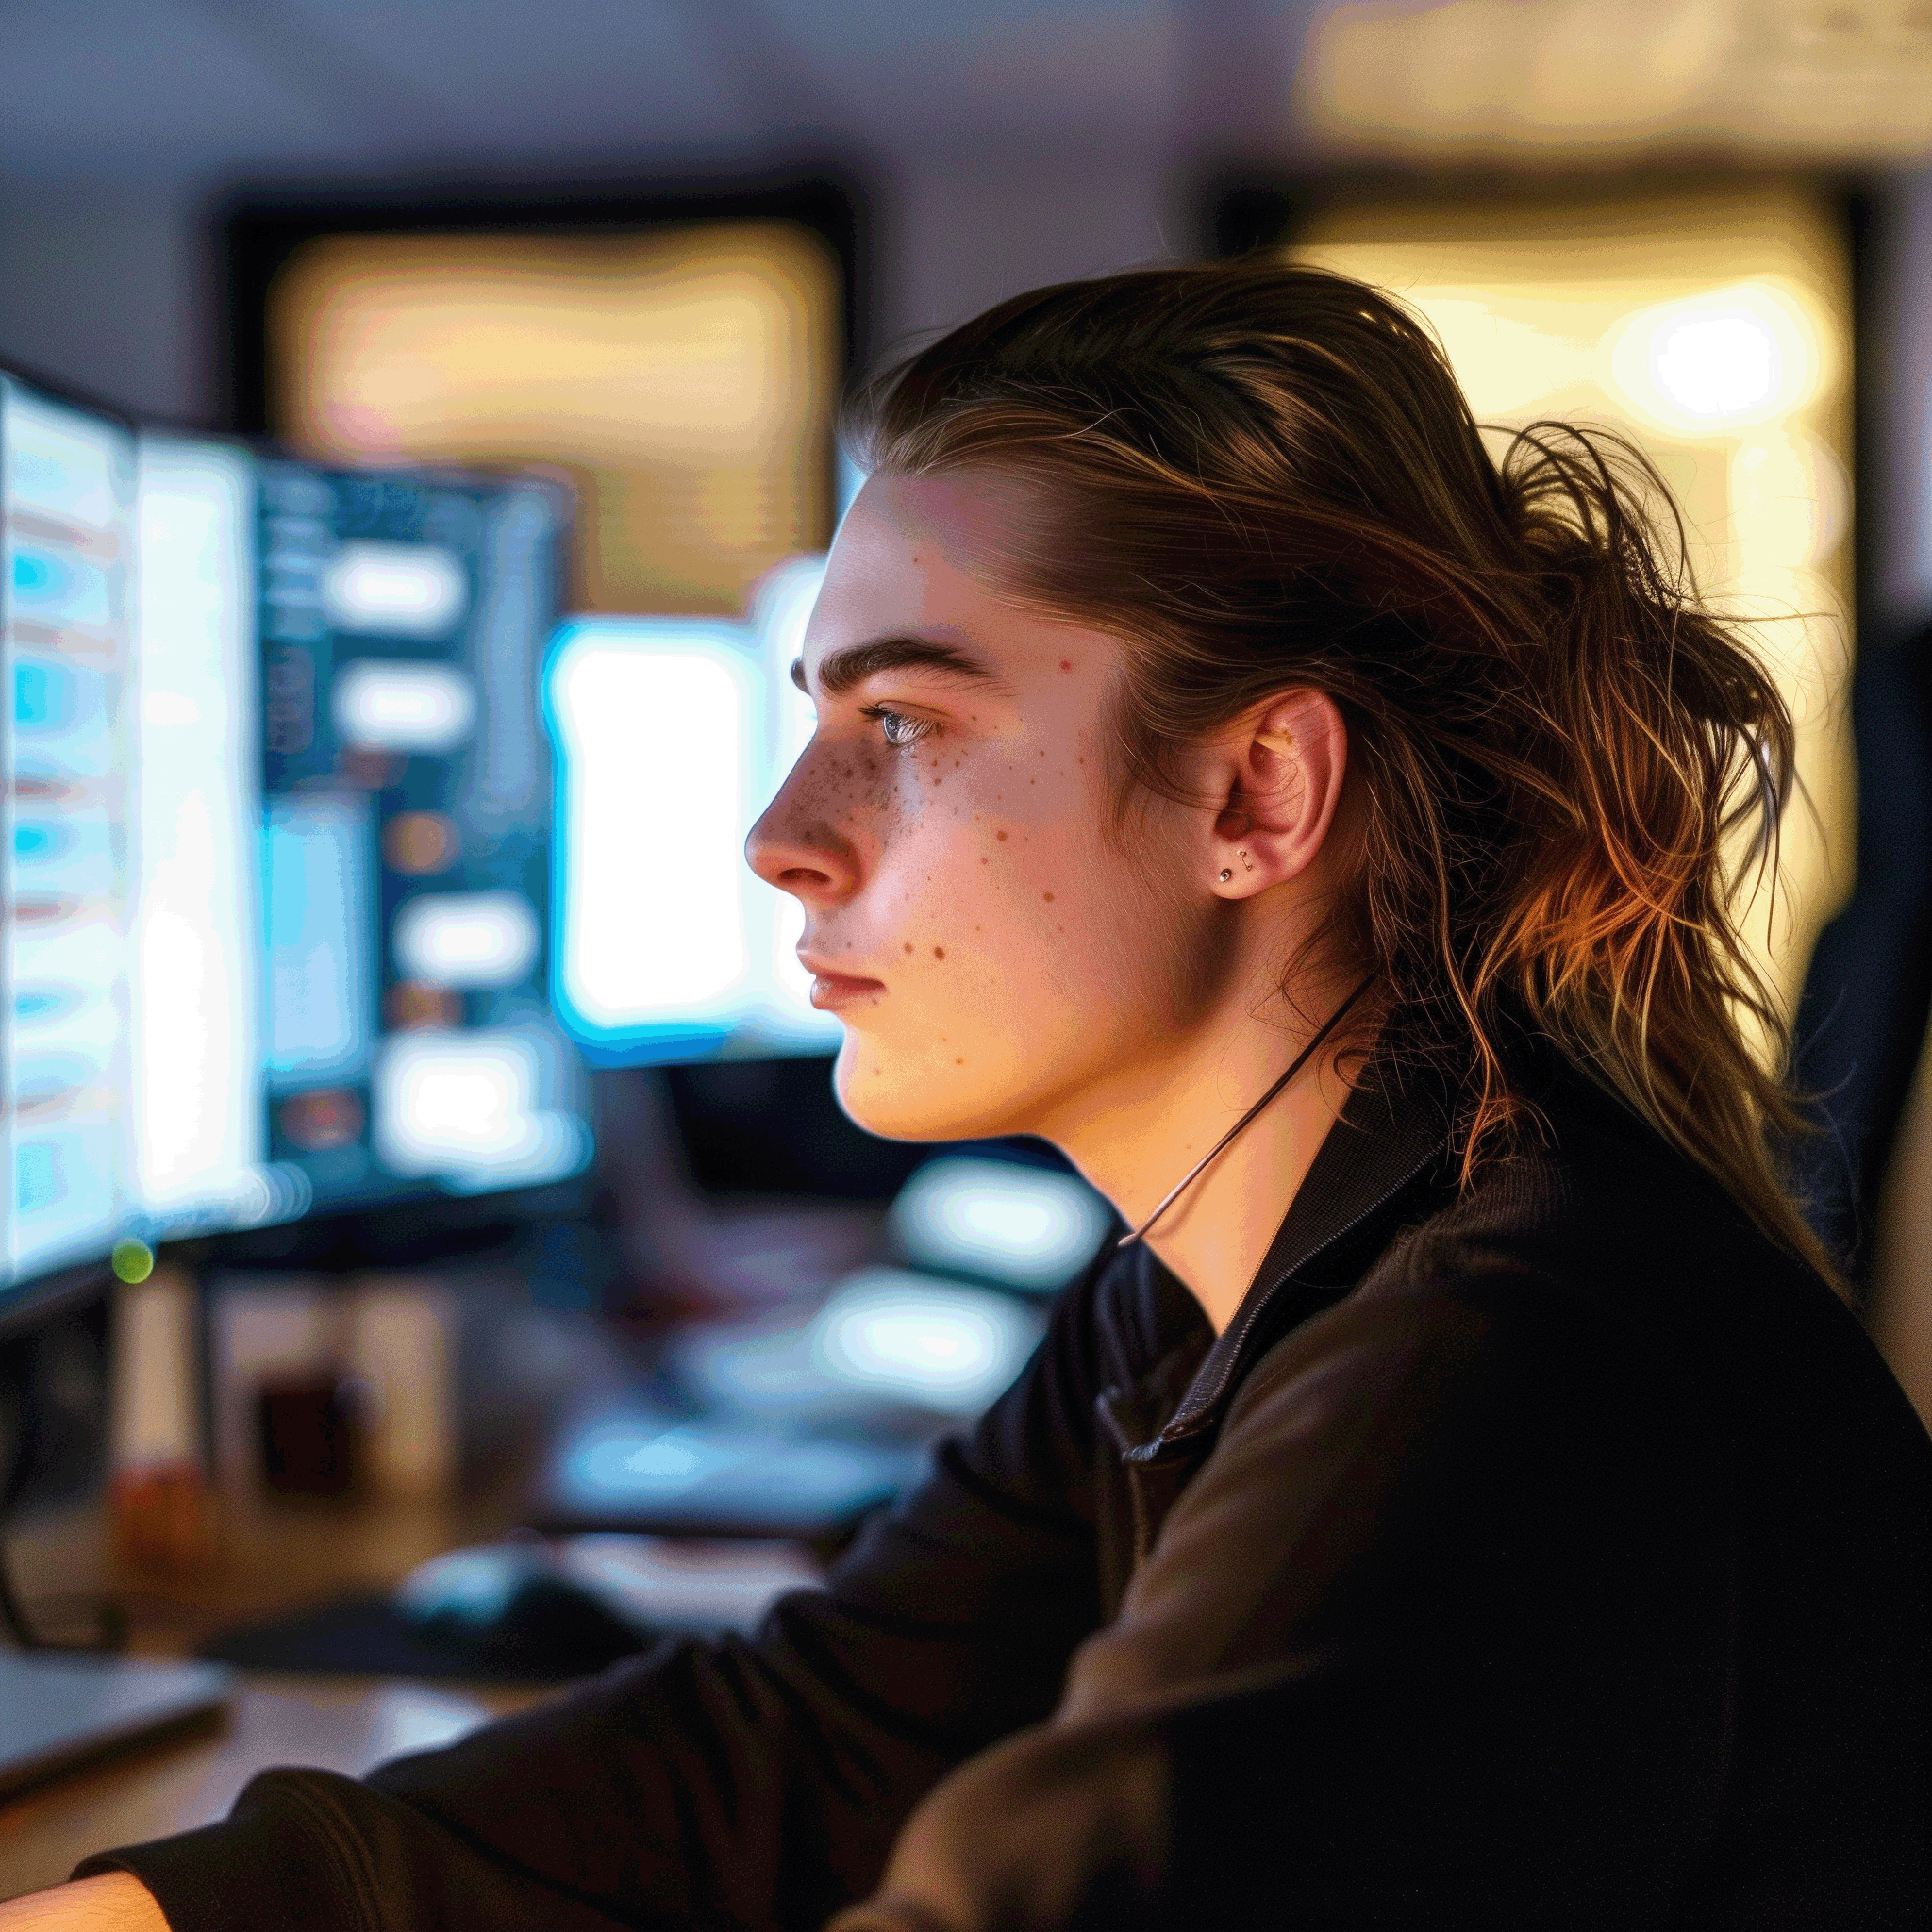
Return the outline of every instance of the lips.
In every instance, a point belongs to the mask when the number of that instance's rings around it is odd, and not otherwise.
[[[836,1011],[842,1006],[881,993],[885,991],[883,982],[874,977],[839,972],[813,955],[800,951],[801,963],[814,975],[809,996],[811,1005],[822,1010]]]

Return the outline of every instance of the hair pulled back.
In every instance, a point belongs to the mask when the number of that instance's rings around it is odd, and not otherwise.
[[[1374,974],[1404,1049],[1474,1066],[1463,1146],[1464,1176],[1526,1119],[1502,1048],[1511,1026],[1539,1032],[1717,1177],[1772,1236],[1830,1270],[1777,1177],[1767,1137],[1796,1120],[1780,1077],[1752,1052],[1749,1024],[1783,1051],[1784,1020],[1740,940],[1725,847],[1748,822],[1770,853],[1791,773],[1792,724],[1754,655],[1698,604],[1670,492],[1636,448],[1610,432],[1540,423],[1492,460],[1441,351],[1424,325],[1381,291],[1332,274],[1254,257],[1229,265],[1140,272],[1041,290],[1001,304],[891,371],[859,399],[853,424],[870,467],[908,475],[988,466],[1032,485],[1044,521],[1015,538],[1019,594],[1123,639],[1127,659],[1117,728],[1124,777],[1177,795],[1171,757],[1291,686],[1324,690],[1342,710],[1362,800],[1363,864],[1332,929],[1355,969]]]

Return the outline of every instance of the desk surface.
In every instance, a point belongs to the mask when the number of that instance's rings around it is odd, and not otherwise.
[[[541,1690],[435,1686],[364,1680],[248,1676],[224,1729],[111,1757],[0,1805],[0,1900],[59,1882],[90,1853],[192,1828],[223,1816],[255,1773],[281,1764],[308,1765],[358,1775],[391,1757],[448,1742],[483,1721],[550,1695]],[[14,1572],[51,1600],[110,1594],[127,1609],[133,1653],[165,1657],[192,1654],[216,1630],[353,1591],[388,1587],[424,1559],[457,1546],[493,1540],[519,1521],[532,1444],[541,1433],[532,1420],[528,1441],[508,1425],[475,1486],[452,1501],[341,1506],[233,1502],[224,1510],[218,1551],[185,1574],[158,1576],[116,1567],[104,1507],[98,1501],[13,1524]],[[626,1387],[634,1371],[627,1346],[590,1318],[542,1318],[528,1309],[500,1324],[497,1345],[521,1379],[489,1393],[489,1405],[510,1416],[545,1417],[595,1389]]]
[[[124,1755],[31,1790],[0,1807],[0,1900],[58,1883],[80,1859],[96,1851],[181,1831],[221,1817],[255,1773],[276,1765],[302,1764],[358,1775],[389,1757],[446,1743],[495,1715],[534,1703],[546,1692],[497,1689],[455,1690],[406,1683],[255,1677],[245,1682],[224,1729]]]

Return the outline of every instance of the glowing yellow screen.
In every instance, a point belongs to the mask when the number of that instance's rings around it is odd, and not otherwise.
[[[1669,482],[1685,513],[1691,559],[1704,592],[1722,609],[1746,621],[1797,722],[1800,796],[1783,823],[1782,880],[1752,890],[1745,930],[1788,1004],[1796,996],[1818,931],[1850,890],[1855,794],[1845,693],[1850,666],[1849,288],[1844,241],[1825,207],[1799,186],[1752,185],[1670,196],[1565,202],[1385,202],[1335,208],[1300,231],[1293,254],[1396,292],[1432,324],[1481,423],[1513,430],[1541,418],[1609,425],[1634,437]]]
[[[828,539],[832,417],[842,353],[838,263],[823,240],[791,223],[731,222],[609,236],[344,235],[314,240],[295,253],[272,290],[269,315],[272,422],[299,449],[325,459],[557,467],[568,473],[580,493],[575,602],[590,610],[739,612],[749,584],[777,559]]]

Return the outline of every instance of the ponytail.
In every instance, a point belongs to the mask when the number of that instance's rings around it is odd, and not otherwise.
[[[1785,1017],[1743,941],[1735,912],[1744,888],[1775,866],[1778,824],[1792,784],[1793,729],[1782,699],[1757,658],[1698,604],[1677,509],[1653,466],[1616,434],[1540,423],[1515,436],[1500,467],[1504,511],[1549,611],[1547,669],[1537,677],[1531,741],[1545,765],[1522,790],[1524,824],[1512,854],[1523,861],[1495,891],[1493,915],[1469,950],[1468,1005],[1482,1017],[1501,994],[1580,1066],[1721,1180],[1757,1221],[1831,1276],[1831,1264],[1790,1202],[1768,1155],[1767,1129],[1789,1135],[1800,1125],[1781,1075],[1789,1045]]]

